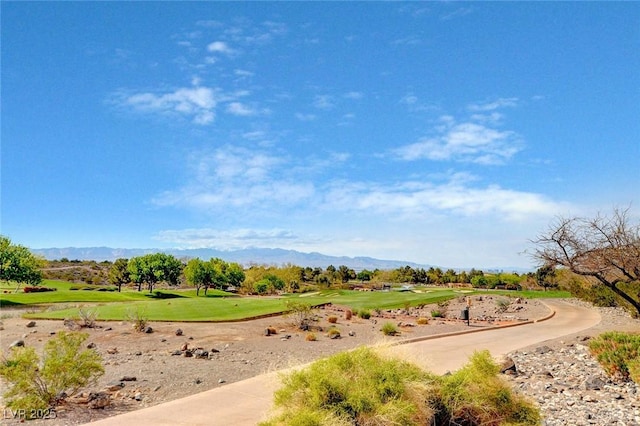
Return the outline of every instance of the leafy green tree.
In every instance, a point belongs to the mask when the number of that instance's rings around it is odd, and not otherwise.
[[[117,286],[119,292],[121,292],[121,285],[130,283],[130,278],[128,268],[128,259],[118,258],[112,265],[109,270],[108,279],[110,283]]]
[[[227,280],[228,284],[237,288],[241,286],[245,279],[245,273],[241,265],[234,262],[228,264],[226,271]]]
[[[347,282],[351,279],[355,279],[356,275],[354,270],[349,268],[345,265],[340,265],[337,270],[336,274],[338,278],[342,283],[346,283]]]
[[[356,275],[356,278],[361,281],[369,281],[371,280],[373,276],[373,272],[365,269],[361,271]]]
[[[20,245],[13,244],[8,237],[0,236],[0,280],[8,282],[13,281],[18,284],[17,291],[20,284],[35,285],[39,285],[42,280],[42,273],[41,269],[45,264],[44,259],[31,253],[27,247]]]
[[[171,285],[177,285],[183,266],[181,262],[172,255],[161,253],[155,253],[133,258],[129,260],[127,269],[130,275],[131,280],[138,285],[138,291],[141,291],[142,284],[146,283],[151,294],[155,285],[159,282],[166,282]]]
[[[209,266],[207,262],[203,262],[200,258],[193,258],[188,261],[183,271],[185,276],[186,281],[188,284],[196,287],[196,295],[198,296],[201,288],[204,288],[206,297],[207,289],[211,284],[211,275]]]

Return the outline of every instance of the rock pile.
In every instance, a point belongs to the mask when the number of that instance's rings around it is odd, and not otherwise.
[[[640,386],[630,381],[614,380],[608,376],[597,361],[590,353],[588,346],[589,337],[577,336],[564,341],[551,343],[528,350],[517,351],[509,354],[507,361],[513,361],[513,366],[509,370],[509,362],[504,363],[505,374],[515,390],[525,395],[538,404],[545,419],[544,424],[548,426],[565,425],[640,425]],[[632,321],[625,313],[617,309],[606,308],[601,310],[602,318],[609,322],[620,323]]]

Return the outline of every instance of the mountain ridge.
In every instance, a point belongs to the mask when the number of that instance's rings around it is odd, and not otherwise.
[[[229,262],[236,262],[246,266],[254,264],[263,264],[281,266],[289,263],[304,267],[318,267],[325,268],[330,265],[338,266],[344,265],[356,270],[369,269],[393,269],[409,265],[413,268],[428,268],[432,266],[408,261],[379,259],[365,256],[358,256],[354,257],[326,255],[318,252],[311,252],[307,253],[298,251],[278,248],[252,248],[233,250],[221,250],[209,248],[193,249],[160,249],[154,248],[146,249],[136,248],[86,247],[65,247],[63,248],[53,248],[31,249],[33,253],[43,256],[46,260],[58,260],[64,258],[75,260],[113,261],[119,258],[129,258],[159,252],[173,255],[179,258],[193,258],[198,257],[203,259],[220,258]]]

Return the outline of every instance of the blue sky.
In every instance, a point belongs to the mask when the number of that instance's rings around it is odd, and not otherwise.
[[[106,246],[127,248],[276,247],[334,255],[369,256],[453,267],[531,267],[530,242],[558,215],[589,215],[629,206],[638,218],[640,138],[640,2],[443,2],[2,2],[2,234],[28,247]]]

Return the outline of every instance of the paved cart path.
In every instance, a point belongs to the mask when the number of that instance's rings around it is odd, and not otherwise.
[[[407,344],[389,347],[385,349],[439,374],[454,370],[463,365],[474,351],[488,349],[494,357],[499,357],[514,350],[585,330],[598,324],[601,319],[599,313],[595,310],[573,305],[563,301],[548,300],[544,302],[556,313],[550,318],[513,327],[499,328],[464,334],[432,338]],[[89,423],[93,426],[108,426],[135,425],[139,426],[178,425],[192,426],[205,425],[218,425],[225,426],[254,425],[267,418],[272,404],[273,393],[279,386],[278,373],[269,373],[176,400],[139,410]]]

